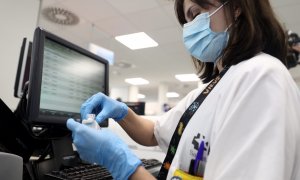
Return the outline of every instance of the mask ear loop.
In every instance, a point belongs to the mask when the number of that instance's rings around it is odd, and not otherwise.
[[[229,2],[227,1],[224,3],[219,7],[211,14],[207,17],[209,17],[213,15],[217,12],[224,6]],[[218,67],[217,66],[218,61],[222,60],[221,59],[221,58],[220,56],[214,64],[214,68]],[[227,32],[228,30],[232,25],[232,22],[225,30],[224,32]],[[227,40],[229,40],[229,36],[228,35]]]
[[[227,1],[224,3],[219,7],[212,13],[207,17],[210,17],[212,16],[217,12],[224,6],[229,2]]]
[[[232,22],[224,31],[225,32],[227,32],[230,28],[232,26]]]

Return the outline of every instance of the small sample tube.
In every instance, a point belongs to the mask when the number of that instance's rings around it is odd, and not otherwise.
[[[100,130],[101,128],[95,119],[95,114],[88,114],[87,117],[87,119],[84,119],[82,122],[82,124],[84,124],[94,129]]]

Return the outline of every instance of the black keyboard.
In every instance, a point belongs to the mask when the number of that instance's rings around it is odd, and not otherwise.
[[[144,167],[154,176],[157,177],[158,174],[160,170],[162,163],[156,159],[141,159],[142,162]]]
[[[46,174],[47,179],[66,180],[109,180],[113,179],[111,175],[107,169],[101,166],[94,164],[83,164],[69,168],[67,168],[57,171],[53,171],[49,173]],[[156,176],[160,169],[160,167],[162,163],[159,161],[155,159],[141,159],[142,162],[144,167],[152,174]]]

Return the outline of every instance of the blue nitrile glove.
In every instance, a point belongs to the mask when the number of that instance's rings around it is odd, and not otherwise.
[[[126,144],[116,135],[106,128],[103,128],[100,130],[93,129],[83,124],[74,121],[74,119],[68,119],[67,124],[68,129],[72,131],[73,142],[76,147],[81,159],[87,161],[91,163],[96,163],[105,167],[109,170],[112,175],[114,179],[118,179],[123,180],[128,179],[142,163],[140,159],[135,156],[130,150]]]
[[[81,113],[82,119],[86,119],[88,114],[96,114],[96,121],[99,123],[108,118],[112,118],[117,121],[119,121],[123,119],[128,113],[128,107],[125,103],[112,99],[104,94],[99,92],[91,97],[82,104],[81,109]]]

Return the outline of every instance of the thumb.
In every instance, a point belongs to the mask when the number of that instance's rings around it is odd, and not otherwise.
[[[77,122],[72,118],[70,118],[67,120],[67,124],[66,124],[68,129],[72,131],[73,131],[81,124]]]

